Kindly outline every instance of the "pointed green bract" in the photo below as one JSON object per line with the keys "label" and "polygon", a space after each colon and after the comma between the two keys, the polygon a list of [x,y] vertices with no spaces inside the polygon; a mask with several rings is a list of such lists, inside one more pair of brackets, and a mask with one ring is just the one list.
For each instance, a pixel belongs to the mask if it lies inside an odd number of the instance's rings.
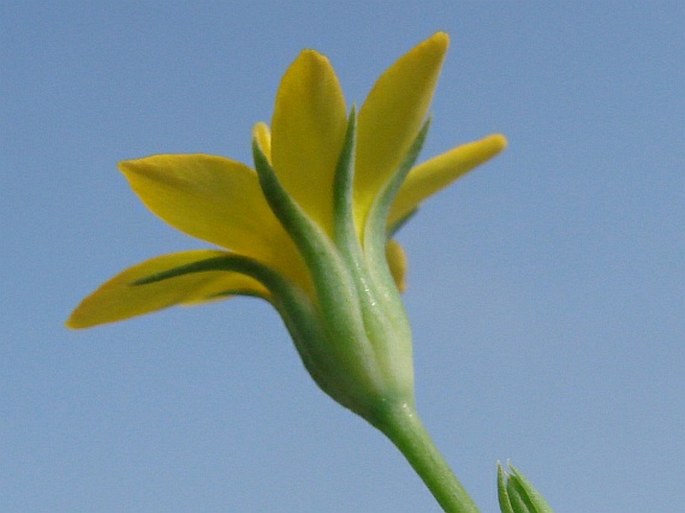
{"label": "pointed green bract", "polygon": [[347,258],[352,259],[360,258],[361,250],[359,236],[359,231],[355,225],[353,204],[353,190],[356,148],[356,129],[357,123],[356,108],[353,107],[349,116],[343,147],[336,167],[333,192],[334,238],[336,244]]}
{"label": "pointed green bract", "polygon": [[417,159],[425,141],[430,125],[430,121],[426,121],[412,143],[397,170],[388,182],[379,192],[370,209],[363,232],[364,245],[367,250],[379,253],[383,245],[387,231],[387,222],[389,210],[396,197],[401,185]]}
{"label": "pointed green bract", "polygon": [[277,291],[284,280],[275,272],[253,259],[240,255],[224,253],[213,257],[193,262],[139,278],[131,282],[131,286],[142,286],[196,273],[223,272],[239,273],[249,276],[262,283],[270,290]]}
{"label": "pointed green bract", "polygon": [[338,256],[328,236],[322,229],[300,206],[286,191],[277,176],[273,168],[256,141],[253,141],[253,153],[256,167],[263,193],[273,211],[298,248],[313,275],[314,280],[321,286],[329,280],[325,279],[332,273],[343,273]]}

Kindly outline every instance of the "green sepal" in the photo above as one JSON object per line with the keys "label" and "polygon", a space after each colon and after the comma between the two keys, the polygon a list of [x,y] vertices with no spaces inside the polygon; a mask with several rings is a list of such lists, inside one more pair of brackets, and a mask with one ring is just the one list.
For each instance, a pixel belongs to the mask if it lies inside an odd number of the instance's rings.
{"label": "green sepal", "polygon": [[244,289],[229,289],[219,292],[215,293],[205,297],[206,300],[209,300],[227,298],[235,296],[252,297],[264,299],[264,295],[256,292],[252,290]]}
{"label": "green sepal", "polygon": [[402,217],[387,227],[386,232],[386,238],[391,239],[408,221],[412,219],[419,209],[417,207],[410,211]]}
{"label": "green sepal", "polygon": [[358,258],[361,254],[361,249],[354,222],[353,205],[354,207],[353,190],[356,150],[356,110],[353,105],[350,113],[342,150],[336,168],[333,189],[334,211],[334,233],[336,245],[348,258]]}
{"label": "green sepal", "polygon": [[429,121],[426,121],[419,132],[398,169],[381,191],[371,207],[363,232],[363,246],[366,263],[365,267],[369,269],[368,281],[372,283],[376,298],[383,298],[383,302],[386,306],[386,317],[384,323],[387,327],[394,326],[405,332],[405,338],[411,340],[410,329],[400,294],[389,267],[386,254],[386,244],[388,239],[387,224],[387,219],[390,207],[402,183],[413,166],[424,143],[429,127]]}
{"label": "green sepal", "polygon": [[272,210],[294,241],[305,261],[311,273],[323,311],[323,317],[329,316],[332,322],[341,321],[350,322],[349,313],[359,309],[353,282],[338,251],[325,233],[306,213],[284,189],[270,163],[255,139],[253,149],[255,165],[263,192]]}
{"label": "green sepal", "polygon": [[263,193],[273,212],[296,244],[313,275],[314,280],[329,275],[338,258],[334,247],[321,227],[313,220],[307,214],[284,188],[266,156],[255,139],[253,143],[253,154],[255,165]]}
{"label": "green sepal", "polygon": [[430,125],[430,119],[428,119],[419,131],[398,169],[384,187],[372,205],[363,231],[364,237],[363,244],[366,252],[372,251],[377,255],[384,254],[386,238],[388,213],[399,190],[407,175],[415,163],[426,139]]}
{"label": "green sepal", "polygon": [[252,259],[240,255],[228,254],[202,260],[179,266],[135,280],[130,285],[143,285],[157,282],[189,274],[200,272],[220,271],[227,272],[236,272],[254,277],[260,281],[269,276],[273,271]]}
{"label": "green sepal", "polygon": [[[364,311],[368,309],[368,305],[378,305],[380,301],[377,291],[369,274],[368,262],[365,258],[355,224],[354,213],[354,178],[356,154],[356,111],[354,106],[350,113],[342,151],[336,167],[333,192],[334,198],[334,226],[335,244],[346,263],[353,277],[359,297],[363,298],[361,304]],[[369,312],[366,312],[367,323],[369,318]],[[375,312],[372,317],[378,317]]]}
{"label": "green sepal", "polygon": [[[285,301],[292,296],[294,287],[281,275],[275,271],[251,258],[234,254],[228,254],[220,256],[204,259],[147,276],[131,282],[130,286],[140,286],[178,277],[189,274],[207,272],[232,272],[246,275],[262,283],[278,301]],[[273,302],[274,299],[264,296],[253,291],[244,291],[237,288],[212,295],[217,298],[232,295],[240,295],[260,297]]]}

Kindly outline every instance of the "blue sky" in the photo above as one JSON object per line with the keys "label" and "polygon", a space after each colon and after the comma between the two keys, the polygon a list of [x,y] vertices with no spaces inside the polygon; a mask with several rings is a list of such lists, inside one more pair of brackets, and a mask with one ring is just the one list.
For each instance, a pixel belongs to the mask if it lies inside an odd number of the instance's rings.
{"label": "blue sky", "polygon": [[437,512],[439,508],[397,452],[380,434],[320,393],[304,370],[277,315],[264,302],[241,298],[201,308],[179,309],[78,333],[65,330],[63,321],[80,299],[107,278],[133,263],[163,253],[205,246],[158,221],[137,200],[114,165],[120,160],[162,152],[207,152],[249,161],[250,128],[255,121],[269,119],[280,76],[302,47],[314,47],[331,57],[349,100],[360,104],[378,74],[402,53],[437,30],[450,32],[452,43],[432,108],[433,122],[424,157],[495,131],[507,134],[510,145],[504,154],[431,200],[399,235],[411,259],[406,305],[413,324],[418,406],[437,443],[485,513],[495,511],[495,461],[510,459],[530,477],[559,512],[675,511],[685,500],[681,479],[685,452],[685,235],[685,143],[685,6],[682,2],[368,1],[345,2],[3,2],[0,6],[0,158],[2,177],[2,339],[0,349],[0,512],[10,513],[282,511],[287,512]]}

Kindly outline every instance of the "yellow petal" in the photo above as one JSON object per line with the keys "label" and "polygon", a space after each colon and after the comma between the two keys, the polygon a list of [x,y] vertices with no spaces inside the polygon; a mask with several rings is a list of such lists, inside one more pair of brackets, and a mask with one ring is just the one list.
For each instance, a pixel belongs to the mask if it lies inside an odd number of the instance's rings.
{"label": "yellow petal", "polygon": [[369,208],[375,197],[401,163],[425,120],[449,41],[446,33],[436,33],[403,56],[379,78],[359,112],[358,125],[358,139],[355,182],[355,209],[358,222],[363,223]]}
{"label": "yellow petal", "polygon": [[217,299],[218,295],[241,293],[269,298],[269,292],[256,280],[238,273],[213,271],[189,274],[143,285],[133,285],[136,280],[200,260],[225,255],[224,251],[196,250],[160,256],[143,262],[124,271],[105,283],[81,302],[68,319],[67,326],[71,328],[83,328],[126,319],[176,305],[203,302]]}
{"label": "yellow petal", "polygon": [[287,70],[282,80],[277,94],[272,122],[272,162],[274,169],[285,188],[315,221],[330,233],[332,229],[333,179],[345,135],[347,117],[344,97],[334,70],[326,57],[312,50],[304,50]]}
{"label": "yellow petal", "polygon": [[396,284],[400,292],[404,292],[406,288],[407,260],[404,250],[400,244],[395,240],[389,240],[386,245],[386,256],[391,273]]}
{"label": "yellow petal", "polygon": [[260,123],[256,123],[253,129],[253,136],[256,140],[262,152],[267,158],[271,163],[271,135],[270,130],[267,124],[262,122],[258,122]]}
{"label": "yellow petal", "polygon": [[412,168],[400,189],[389,214],[389,224],[391,225],[411,212],[425,199],[448,185],[468,172],[496,155],[506,147],[507,142],[505,136],[498,134],[494,134],[479,140],[459,146]]}
{"label": "yellow petal", "polygon": [[176,228],[186,233],[263,262],[291,275],[302,274],[302,264],[293,243],[269,208],[260,188],[256,174],[253,170],[241,163],[222,157],[198,154],[190,155],[161,155],[121,162],[119,166],[133,189],[147,207],[158,216]]}

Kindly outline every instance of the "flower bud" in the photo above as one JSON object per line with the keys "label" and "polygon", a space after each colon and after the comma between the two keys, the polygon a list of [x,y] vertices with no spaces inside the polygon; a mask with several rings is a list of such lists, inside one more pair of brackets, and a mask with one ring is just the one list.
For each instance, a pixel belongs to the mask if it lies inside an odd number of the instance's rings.
{"label": "flower bud", "polygon": [[553,510],[543,497],[525,477],[519,470],[509,464],[508,471],[498,464],[498,496],[500,508],[502,513],[553,513]]}

